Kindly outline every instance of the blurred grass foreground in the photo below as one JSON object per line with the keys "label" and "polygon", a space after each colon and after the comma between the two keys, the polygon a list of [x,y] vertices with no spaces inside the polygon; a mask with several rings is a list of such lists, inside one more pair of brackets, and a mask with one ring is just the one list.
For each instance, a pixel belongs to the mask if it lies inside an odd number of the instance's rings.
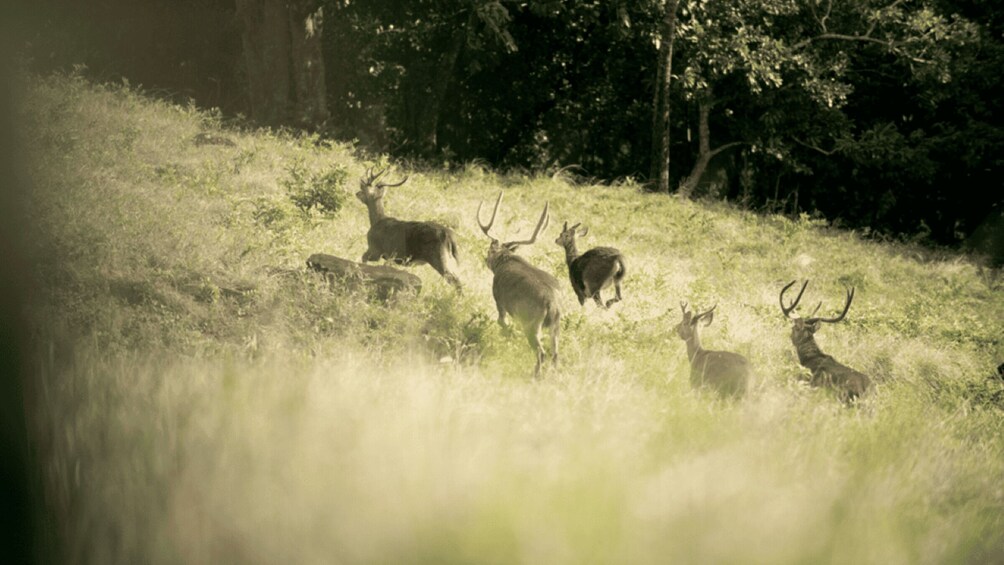
{"label": "blurred grass foreground", "polygon": [[[94,85],[73,75],[27,79],[21,116],[33,187],[28,203],[34,293],[29,304],[38,348],[30,429],[43,476],[58,560],[73,563],[975,563],[1004,562],[1004,386],[987,378],[1004,356],[1004,301],[968,259],[897,244],[879,244],[813,219],[752,214],[721,203],[696,203],[644,192],[631,179],[608,186],[578,186],[552,176],[492,173],[474,164],[454,170],[396,168],[412,180],[387,192],[387,213],[401,218],[435,220],[457,231],[465,293],[459,296],[428,266],[409,269],[424,280],[422,294],[384,303],[328,283],[305,268],[306,257],[318,251],[356,260],[366,248],[367,214],[352,194],[370,160],[358,159],[352,147],[283,132],[227,130],[218,114],[164,103],[126,86]],[[567,284],[563,251],[552,242],[561,221],[582,222],[591,229],[580,248],[612,244],[629,260],[624,301],[608,311],[578,305],[565,285],[561,365],[531,380],[533,357],[522,337],[499,330],[475,209],[504,187],[508,194],[497,224],[504,236],[529,234],[545,200],[551,202],[551,228],[520,253]],[[821,349],[871,377],[876,387],[857,407],[845,408],[828,391],[806,388],[776,296],[782,285],[795,278],[811,278],[808,301],[839,309],[846,284],[858,290],[847,320],[819,331]],[[703,336],[706,347],[741,352],[754,366],[753,390],[742,402],[724,403],[690,389],[685,344],[674,335],[681,302],[719,309]],[[199,134],[227,137],[234,143],[195,143]]]}

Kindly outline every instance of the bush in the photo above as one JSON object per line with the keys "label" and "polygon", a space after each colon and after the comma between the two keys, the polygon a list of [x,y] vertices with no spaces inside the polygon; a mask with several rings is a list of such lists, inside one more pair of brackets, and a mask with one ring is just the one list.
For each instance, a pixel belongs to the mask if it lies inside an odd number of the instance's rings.
{"label": "bush", "polygon": [[288,169],[290,177],[282,182],[289,193],[289,198],[297,207],[306,212],[313,208],[325,214],[334,214],[341,208],[344,200],[344,193],[341,188],[348,177],[348,170],[340,165],[335,165],[328,171],[320,175],[308,173],[302,161],[297,161]]}

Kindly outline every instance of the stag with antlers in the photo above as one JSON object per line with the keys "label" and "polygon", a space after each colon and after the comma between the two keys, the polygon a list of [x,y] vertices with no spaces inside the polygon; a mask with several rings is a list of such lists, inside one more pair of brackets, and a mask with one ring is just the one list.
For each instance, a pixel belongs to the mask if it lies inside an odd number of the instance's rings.
{"label": "stag with antlers", "polygon": [[505,329],[507,315],[519,322],[531,347],[535,350],[536,358],[534,376],[538,377],[546,355],[540,340],[542,328],[549,329],[551,340],[551,355],[553,364],[557,364],[561,313],[558,301],[559,283],[552,275],[531,265],[528,261],[514,253],[519,246],[533,244],[542,230],[547,226],[549,219],[548,208],[546,204],[532,236],[527,240],[502,243],[491,235],[490,231],[495,221],[503,196],[500,191],[490,221],[486,224],[481,222],[482,201],[479,205],[477,216],[479,227],[491,241],[486,257],[486,264],[493,273],[493,294],[498,312],[498,322]]}
{"label": "stag with antlers", "polygon": [[796,349],[800,364],[811,371],[810,385],[818,387],[826,387],[835,390],[845,403],[850,403],[864,395],[870,384],[869,377],[836,361],[832,356],[823,353],[815,341],[814,334],[822,323],[838,323],[846,317],[854,297],[854,287],[848,288],[844,308],[838,316],[830,318],[814,317],[822,305],[821,301],[807,318],[792,318],[791,314],[799,303],[809,281],[806,279],[794,300],[786,307],[783,296],[797,281],[792,281],[783,287],[779,296],[780,307],[785,317],[793,320],[791,340]]}
{"label": "stag with antlers", "polygon": [[707,350],[702,347],[697,324],[703,320],[706,327],[712,323],[715,306],[697,315],[689,311],[686,302],[680,302],[683,319],[676,327],[677,335],[686,342],[688,358],[691,366],[690,383],[696,389],[706,387],[710,388],[723,398],[738,398],[746,394],[750,372],[750,365],[745,357],[732,352]]}
{"label": "stag with antlers", "polygon": [[434,222],[414,221],[402,221],[386,215],[382,201],[386,188],[399,186],[408,180],[407,176],[395,183],[386,183],[377,181],[388,169],[374,173],[370,167],[360,182],[360,189],[355,196],[368,207],[370,228],[367,234],[368,249],[362,256],[363,263],[388,259],[402,265],[420,264],[427,263],[459,291],[463,287],[451,268],[459,261],[455,234],[450,228]]}

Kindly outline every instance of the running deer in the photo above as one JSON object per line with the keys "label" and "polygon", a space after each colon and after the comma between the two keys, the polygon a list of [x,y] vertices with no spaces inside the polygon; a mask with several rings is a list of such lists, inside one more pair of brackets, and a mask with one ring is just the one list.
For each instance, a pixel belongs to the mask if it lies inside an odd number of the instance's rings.
{"label": "running deer", "polygon": [[693,388],[710,387],[722,398],[736,398],[744,396],[747,390],[751,366],[745,357],[732,352],[707,350],[702,347],[697,324],[703,320],[706,327],[712,323],[715,306],[699,314],[690,312],[686,303],[680,302],[683,320],[676,327],[677,335],[686,342],[688,358],[691,366],[690,381]]}
{"label": "running deer", "polygon": [[793,321],[791,336],[791,340],[796,349],[800,364],[811,371],[810,385],[818,387],[827,387],[835,390],[844,403],[850,403],[864,395],[870,384],[869,377],[836,361],[832,356],[823,353],[815,341],[814,334],[819,328],[821,323],[836,323],[842,321],[848,312],[854,297],[854,287],[847,289],[845,307],[838,316],[831,318],[813,317],[821,306],[821,301],[807,318],[792,318],[791,313],[797,307],[809,281],[805,280],[798,294],[787,307],[784,302],[784,295],[797,281],[792,281],[782,288],[779,297],[780,307],[785,316]]}
{"label": "running deer", "polygon": [[371,167],[360,182],[360,189],[355,196],[368,207],[370,228],[367,234],[368,248],[362,257],[363,263],[389,259],[400,265],[422,264],[427,263],[456,288],[458,292],[462,290],[461,283],[450,268],[459,261],[454,232],[449,228],[435,222],[411,221],[402,221],[386,215],[382,201],[386,188],[399,186],[408,180],[407,176],[395,183],[376,182],[378,178],[385,173],[386,169],[374,174]]}
{"label": "running deer", "polygon": [[536,358],[534,376],[538,377],[545,358],[545,351],[540,340],[542,328],[549,328],[551,343],[551,356],[553,364],[557,364],[561,314],[558,299],[559,283],[552,275],[531,265],[527,260],[514,253],[519,246],[533,244],[549,220],[548,208],[546,204],[532,236],[527,240],[501,243],[489,233],[495,221],[503,196],[500,191],[491,218],[487,225],[481,222],[482,201],[479,205],[477,216],[479,227],[491,241],[486,258],[486,264],[494,275],[492,289],[498,312],[498,322],[503,328],[507,327],[505,321],[507,315],[519,322],[531,347],[535,350]]}
{"label": "running deer", "polygon": [[[576,244],[576,236],[583,237],[588,234],[588,227],[578,230],[581,223],[577,223],[571,227],[565,222],[562,231],[554,243],[564,248],[571,284],[581,305],[584,305],[587,298],[592,298],[599,307],[607,308],[621,300],[621,282],[626,272],[623,256],[619,250],[611,247],[597,247],[579,255]],[[615,297],[603,303],[599,292],[613,284],[615,289]]]}

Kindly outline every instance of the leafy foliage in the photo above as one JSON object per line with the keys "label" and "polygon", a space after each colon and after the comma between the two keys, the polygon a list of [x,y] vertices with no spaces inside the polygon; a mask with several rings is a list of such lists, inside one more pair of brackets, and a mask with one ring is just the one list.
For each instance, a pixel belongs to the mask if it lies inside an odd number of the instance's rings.
{"label": "leafy foliage", "polygon": [[[672,186],[705,167],[696,195],[738,201],[753,209],[822,216],[837,224],[878,234],[925,235],[931,243],[956,245],[1002,208],[998,179],[1004,174],[1004,114],[1000,68],[1004,61],[1001,18],[995,3],[978,0],[741,0],[733,2],[680,1],[678,42],[671,96]],[[651,169],[651,121],[661,18],[665,3],[657,0],[577,1],[422,0],[413,2],[324,0],[324,46],[331,117],[326,134],[377,151],[453,165],[478,160],[504,170],[556,171],[575,164],[586,178],[643,180]],[[92,12],[67,1],[50,2],[39,14],[32,53],[38,66],[87,63],[101,79],[123,75],[173,98],[195,97],[203,106],[223,106],[229,119],[248,110],[238,65],[239,35],[231,5],[223,0],[185,0],[181,11],[162,0],[143,3],[109,0]],[[707,148],[701,148],[701,104],[710,104]]]}
{"label": "leafy foliage", "polygon": [[295,161],[288,169],[289,176],[283,182],[291,201],[300,209],[305,212],[315,209],[327,215],[332,215],[338,212],[342,207],[346,193],[344,185],[348,178],[349,173],[347,169],[340,165],[335,165],[323,174],[312,174],[307,171],[302,161]]}

